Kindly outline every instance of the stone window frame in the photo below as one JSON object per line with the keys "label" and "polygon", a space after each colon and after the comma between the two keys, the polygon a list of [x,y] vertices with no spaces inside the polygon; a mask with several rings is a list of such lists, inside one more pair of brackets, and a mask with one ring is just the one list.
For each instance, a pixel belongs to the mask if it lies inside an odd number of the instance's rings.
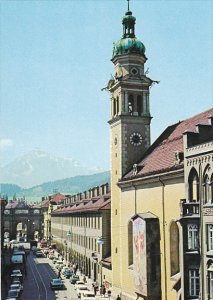
{"label": "stone window frame", "polygon": [[197,268],[192,268],[190,269],[189,270],[189,296],[191,297],[195,296],[199,296],[200,286],[199,269]]}
{"label": "stone window frame", "polygon": [[191,250],[197,250],[199,246],[199,229],[197,224],[191,223],[189,224],[188,224],[187,228],[188,244],[188,249]]}
{"label": "stone window frame", "polygon": [[213,224],[207,224],[207,243],[208,251],[213,250]]}

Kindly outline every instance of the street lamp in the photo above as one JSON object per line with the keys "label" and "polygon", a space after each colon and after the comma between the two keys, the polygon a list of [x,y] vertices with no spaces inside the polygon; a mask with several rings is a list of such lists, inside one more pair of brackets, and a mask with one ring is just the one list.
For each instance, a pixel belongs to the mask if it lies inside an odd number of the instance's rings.
{"label": "street lamp", "polygon": [[[70,229],[67,233],[67,235],[69,243],[70,243],[71,232]],[[68,255],[68,257],[70,261],[70,257]],[[71,246],[70,244],[70,248],[73,248]],[[67,254],[66,253],[66,255],[67,255]],[[66,258],[66,260],[67,260],[67,259]]]}
{"label": "street lamp", "polygon": [[[104,241],[103,237],[98,237],[96,243],[96,244],[101,245],[105,244],[104,243]],[[100,261],[99,263],[101,271],[101,287],[102,285],[102,265]],[[101,259],[102,257],[102,252],[101,254]]]}

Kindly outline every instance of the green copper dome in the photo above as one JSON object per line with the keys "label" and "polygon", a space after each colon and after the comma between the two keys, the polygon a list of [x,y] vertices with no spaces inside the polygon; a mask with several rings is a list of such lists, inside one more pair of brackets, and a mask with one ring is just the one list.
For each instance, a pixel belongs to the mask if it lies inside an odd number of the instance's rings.
{"label": "green copper dome", "polygon": [[113,58],[120,55],[131,54],[135,54],[144,55],[145,53],[145,47],[141,41],[135,37],[135,23],[136,19],[133,15],[132,17],[132,13],[128,8],[128,10],[122,20],[123,28],[123,36],[118,42],[114,44],[113,49],[113,53],[112,58]]}
{"label": "green copper dome", "polygon": [[114,44],[112,57],[114,58],[116,56],[128,54],[137,54],[144,55],[145,53],[145,47],[141,41],[139,39],[135,38],[123,38],[118,41],[118,42]]}

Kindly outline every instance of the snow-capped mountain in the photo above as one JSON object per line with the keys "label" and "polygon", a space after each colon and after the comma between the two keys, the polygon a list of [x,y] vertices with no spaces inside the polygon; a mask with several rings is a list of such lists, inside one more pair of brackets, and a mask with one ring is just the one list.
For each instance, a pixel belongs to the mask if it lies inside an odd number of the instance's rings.
{"label": "snow-capped mountain", "polygon": [[72,177],[79,175],[84,175],[95,174],[104,170],[96,168],[89,168],[81,164],[77,161],[73,159],[67,158],[57,157],[43,151],[38,150],[34,150],[23,156],[19,157],[12,162],[2,167],[1,168],[0,183],[7,183],[16,184],[24,188],[26,188],[41,184],[48,181],[52,181],[65,178]]}

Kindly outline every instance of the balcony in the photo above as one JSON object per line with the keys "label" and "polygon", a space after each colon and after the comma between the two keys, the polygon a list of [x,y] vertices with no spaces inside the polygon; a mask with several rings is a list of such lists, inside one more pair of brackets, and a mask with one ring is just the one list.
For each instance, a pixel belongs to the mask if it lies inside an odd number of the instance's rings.
{"label": "balcony", "polygon": [[200,212],[199,206],[200,206],[199,202],[186,202],[186,199],[182,199],[180,200],[181,216],[184,217],[189,217],[191,216],[198,217]]}

